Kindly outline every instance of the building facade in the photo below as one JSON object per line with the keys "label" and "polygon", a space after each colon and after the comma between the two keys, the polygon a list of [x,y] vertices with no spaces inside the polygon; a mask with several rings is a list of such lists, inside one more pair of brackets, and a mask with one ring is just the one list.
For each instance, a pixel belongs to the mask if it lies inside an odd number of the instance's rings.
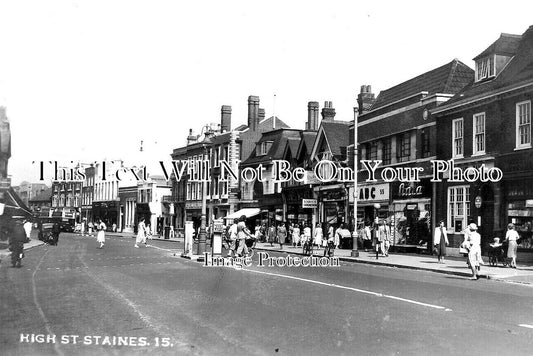
{"label": "building facade", "polygon": [[453,161],[454,166],[444,173],[437,192],[437,214],[445,219],[449,237],[455,248],[462,241],[464,228],[471,222],[477,223],[482,239],[482,249],[485,250],[494,237],[505,238],[507,223],[514,223],[522,239],[518,250],[523,253],[533,251],[533,157],[531,121],[531,104],[533,97],[533,26],[520,35],[504,34],[474,59],[476,68],[475,78],[470,85],[444,105],[433,110],[432,115],[436,117],[439,136],[438,155],[440,159]]}

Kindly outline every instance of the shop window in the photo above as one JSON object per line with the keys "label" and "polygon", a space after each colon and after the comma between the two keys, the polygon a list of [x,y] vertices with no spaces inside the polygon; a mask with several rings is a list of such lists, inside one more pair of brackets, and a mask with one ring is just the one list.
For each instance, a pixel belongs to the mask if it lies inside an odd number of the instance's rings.
{"label": "shop window", "polygon": [[469,186],[458,186],[454,187],[448,187],[448,226],[458,232],[462,231],[466,227],[470,213],[470,190]]}
{"label": "shop window", "polygon": [[516,104],[516,148],[531,148],[531,101],[524,101]]}
{"label": "shop window", "polygon": [[463,118],[453,120],[452,125],[452,143],[453,145],[452,150],[452,154],[453,158],[462,158],[463,156],[464,139],[463,134]]}

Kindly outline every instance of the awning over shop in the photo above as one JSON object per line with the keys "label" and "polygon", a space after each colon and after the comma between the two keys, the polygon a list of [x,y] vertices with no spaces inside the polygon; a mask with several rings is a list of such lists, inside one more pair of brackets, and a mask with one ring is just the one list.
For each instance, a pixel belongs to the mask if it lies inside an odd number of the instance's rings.
{"label": "awning over shop", "polygon": [[32,217],[33,215],[29,209],[13,189],[11,186],[9,189],[3,191],[4,196],[3,198],[5,203],[5,207],[4,214],[11,216],[17,216]]}
{"label": "awning over shop", "polygon": [[244,215],[248,218],[258,215],[260,213],[260,209],[258,208],[245,208],[224,217],[224,219],[234,219],[239,218]]}

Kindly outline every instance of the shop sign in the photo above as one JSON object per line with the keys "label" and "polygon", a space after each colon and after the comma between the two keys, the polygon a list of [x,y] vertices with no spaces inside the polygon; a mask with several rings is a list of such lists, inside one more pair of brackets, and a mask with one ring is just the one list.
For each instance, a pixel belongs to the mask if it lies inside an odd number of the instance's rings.
{"label": "shop sign", "polygon": [[322,194],[322,200],[325,201],[333,201],[344,200],[344,190],[330,190],[332,191],[327,191],[321,192]]}
{"label": "shop sign", "polygon": [[317,208],[317,200],[315,199],[302,199],[302,208],[308,208],[313,209]]}
{"label": "shop sign", "polygon": [[475,207],[479,209],[480,208],[482,204],[482,200],[481,196],[476,196],[475,199]]}
{"label": "shop sign", "polygon": [[358,193],[358,202],[379,201],[389,201],[389,184],[375,184],[377,185],[359,186],[357,187]]}
{"label": "shop sign", "polygon": [[403,182],[395,184],[392,195],[393,199],[400,199],[423,198],[429,198],[431,195],[431,184],[429,180],[423,180],[420,182],[415,182],[407,183]]}
{"label": "shop sign", "polygon": [[202,206],[200,202],[186,202],[185,205],[185,209],[201,209]]}

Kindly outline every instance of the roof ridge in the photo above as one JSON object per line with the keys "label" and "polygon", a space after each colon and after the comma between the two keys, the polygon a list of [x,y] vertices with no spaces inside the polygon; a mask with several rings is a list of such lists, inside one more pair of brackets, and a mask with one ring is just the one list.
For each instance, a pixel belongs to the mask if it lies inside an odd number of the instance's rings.
{"label": "roof ridge", "polygon": [[448,75],[448,77],[445,83],[443,90],[444,94],[448,92],[448,89],[454,76],[459,63],[458,64],[459,60],[456,58],[454,58],[451,63],[452,67],[449,72]]}

